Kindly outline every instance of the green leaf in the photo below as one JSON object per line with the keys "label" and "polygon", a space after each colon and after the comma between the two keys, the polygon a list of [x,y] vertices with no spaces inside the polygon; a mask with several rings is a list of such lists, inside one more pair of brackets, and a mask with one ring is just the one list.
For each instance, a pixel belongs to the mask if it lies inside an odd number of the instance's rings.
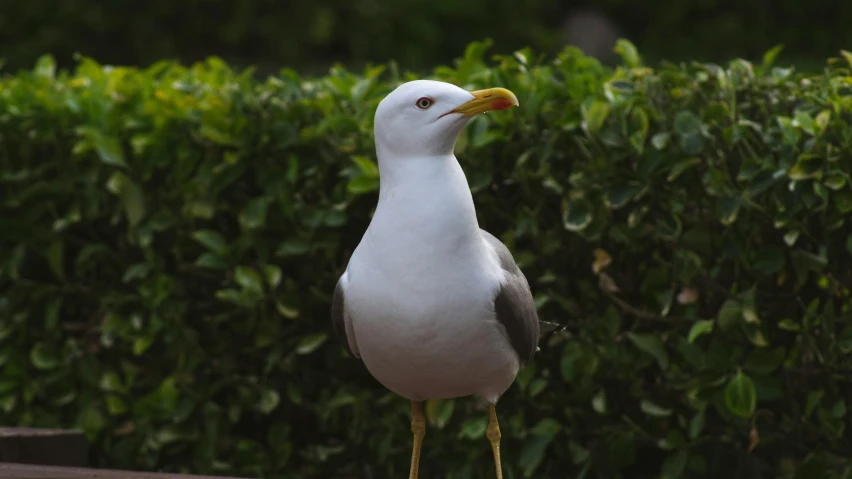
{"label": "green leaf", "polygon": [[782,346],[774,349],[762,348],[754,349],[747,358],[743,368],[755,374],[763,375],[769,374],[779,367],[785,358],[786,349]]}
{"label": "green leaf", "polygon": [[[55,332],[58,328],[60,316],[60,312],[62,308],[63,298],[62,296],[57,296],[48,302],[45,307],[44,317],[45,316],[44,324],[46,332]],[[0,368],[2,365],[2,361],[0,361]]]}
{"label": "green leaf", "polygon": [[667,417],[672,414],[672,410],[660,406],[647,399],[640,400],[640,409],[646,414],[653,417]]}
{"label": "green leaf", "polygon": [[224,270],[229,268],[229,264],[220,257],[215,254],[209,252],[205,252],[197,258],[194,264],[199,267],[220,270]]}
{"label": "green leaf", "polygon": [[838,399],[833,406],[831,413],[834,419],[841,419],[846,416],[847,411],[846,402],[842,399]]}
{"label": "green leaf", "polygon": [[668,368],[669,357],[662,340],[657,334],[651,333],[638,333],[628,332],[627,336],[636,347],[655,358],[658,362],[662,370]]}
{"label": "green leaf", "polygon": [[64,256],[64,243],[60,240],[55,240],[51,242],[46,251],[47,260],[50,267],[56,278],[62,281],[65,279]]}
{"label": "green leaf", "polygon": [[34,73],[37,77],[48,80],[52,80],[55,78],[56,62],[53,56],[45,54],[39,57],[36,62]]}
{"label": "green leaf", "polygon": [[263,292],[263,285],[259,274],[254,268],[242,266],[238,266],[234,272],[234,279],[244,290],[259,294]]}
{"label": "green leaf", "polygon": [[425,412],[430,425],[442,430],[447,424],[453,415],[455,407],[455,400],[451,399],[446,399],[442,400],[426,400]]}
{"label": "green leaf", "polygon": [[215,291],[215,297],[221,301],[227,302],[246,307],[250,307],[255,304],[257,297],[249,297],[252,293],[248,293],[244,290],[239,290],[228,288]]}
{"label": "green leaf", "polygon": [[821,401],[825,395],[825,391],[821,389],[814,391],[810,391],[807,396],[805,408],[805,418],[810,417],[816,407]]}
{"label": "green leaf", "polygon": [[784,241],[786,245],[791,247],[795,245],[800,235],[800,231],[796,230],[792,230],[785,233],[783,237]]}
{"label": "green leaf", "polygon": [[635,130],[630,135],[630,141],[636,152],[642,153],[644,150],[645,142],[647,137],[649,126],[648,116],[644,109],[640,108],[634,108],[631,113],[631,123]]}
{"label": "green leaf", "polygon": [[802,266],[814,271],[819,272],[823,270],[828,264],[828,259],[824,256],[811,253],[801,249],[797,249],[792,252],[794,263],[799,262]]}
{"label": "green leaf", "polygon": [[801,331],[801,327],[798,323],[793,320],[789,318],[785,318],[778,323],[778,327],[783,330],[795,332]]}
{"label": "green leaf", "polygon": [[267,211],[267,202],[265,198],[254,198],[246,203],[239,216],[239,220],[242,227],[246,229],[256,229],[264,225],[265,223]]}
{"label": "green leaf", "polygon": [[481,441],[485,434],[487,427],[487,419],[483,417],[474,417],[466,420],[463,424],[458,436],[460,438],[466,438],[474,440]]}
{"label": "green leaf", "polygon": [[563,225],[568,231],[577,232],[584,230],[592,221],[592,214],[591,207],[588,201],[583,198],[577,198],[568,201],[563,211]]}
{"label": "green leaf", "polygon": [[91,441],[95,434],[99,432],[106,426],[107,422],[102,413],[96,406],[92,406],[88,407],[82,408],[77,420],[77,425],[86,432]]}
{"label": "green leaf", "polygon": [[293,319],[299,317],[299,311],[291,306],[284,304],[280,302],[276,302],[276,311],[282,316],[289,319]]}
{"label": "green leaf", "polygon": [[106,185],[108,190],[112,193],[118,196],[124,208],[126,217],[131,228],[135,228],[145,215],[145,201],[142,191],[135,182],[122,172],[116,171],[111,176]]}
{"label": "green leaf", "polygon": [[701,119],[693,112],[686,110],[681,110],[676,116],[673,124],[675,132],[680,135],[695,134],[700,132],[702,124]]}
{"label": "green leaf", "polygon": [[303,238],[293,237],[295,238],[288,238],[281,243],[276,251],[276,256],[298,256],[310,252],[310,243]]}
{"label": "green leaf", "polygon": [[629,183],[616,185],[608,190],[606,200],[608,206],[613,209],[619,209],[638,196],[646,189],[646,186],[636,182]]}
{"label": "green leaf", "polygon": [[817,134],[823,134],[828,126],[831,119],[831,110],[823,110],[817,115],[815,119],[815,123],[817,130]]}
{"label": "green leaf", "polygon": [[571,455],[572,461],[575,464],[581,464],[586,462],[591,456],[590,451],[579,444],[575,441],[569,441],[568,446],[569,451]]}
{"label": "green leaf", "polygon": [[664,438],[657,441],[657,446],[662,449],[668,451],[677,450],[685,445],[685,438],[680,429],[674,428],[668,430]]}
{"label": "green leaf", "polygon": [[834,170],[829,172],[826,176],[824,180],[824,184],[829,188],[834,191],[839,191],[843,189],[849,182],[847,174],[838,170]]}
{"label": "green leaf", "polygon": [[797,111],[794,116],[793,125],[799,127],[804,131],[812,135],[815,133],[815,123],[813,119],[806,112],[802,111]]}
{"label": "green leaf", "polygon": [[368,178],[376,179],[380,177],[378,166],[369,158],[365,156],[358,155],[354,155],[352,158],[353,162],[357,165],[362,173]]}
{"label": "green leaf", "polygon": [[816,156],[810,156],[802,155],[788,172],[789,178],[796,181],[800,181],[815,178],[821,178],[822,176],[823,158]]}
{"label": "green leaf", "polygon": [[148,335],[137,337],[133,342],[132,351],[134,356],[139,356],[145,353],[150,347],[153,344],[154,338]]}
{"label": "green leaf", "polygon": [[119,397],[111,394],[106,396],[106,400],[107,410],[110,415],[116,416],[124,414],[128,410],[126,402]]}
{"label": "green leaf", "polygon": [[798,144],[800,137],[800,131],[795,127],[791,118],[786,116],[780,116],[776,118],[778,124],[781,129],[782,135],[786,144],[794,146]]}
{"label": "green leaf", "polygon": [[756,286],[751,286],[742,296],[742,311],[743,319],[748,323],[760,323],[760,319],[757,312],[756,297]]}
{"label": "green leaf", "polygon": [[738,300],[732,299],[728,299],[723,304],[718,312],[717,321],[721,329],[726,332],[729,332],[743,322],[743,306]]}
{"label": "green leaf", "polygon": [[671,168],[667,177],[667,181],[671,182],[677,179],[682,173],[695,166],[701,163],[701,160],[698,158],[693,157],[680,160]]}
{"label": "green leaf", "polygon": [[688,334],[688,342],[693,343],[696,339],[705,334],[711,333],[714,327],[715,322],[712,320],[697,320],[693,325],[690,330]]}
{"label": "green leaf", "polygon": [[227,249],[227,244],[223,236],[218,232],[210,230],[197,230],[192,233],[192,237],[198,242],[214,253],[221,255],[225,253]]}
{"label": "green leaf", "polygon": [[275,289],[280,283],[282,276],[281,268],[276,265],[264,265],[263,268],[264,277],[271,290],[272,289]]}
{"label": "green leaf", "polygon": [[786,258],[784,252],[780,247],[774,246],[769,246],[760,249],[755,256],[754,265],[755,269],[767,275],[771,275],[780,272],[786,264]]}
{"label": "green leaf", "polygon": [[4,397],[0,395],[0,409],[7,414],[11,413],[16,406],[18,401],[18,395],[8,395]]}
{"label": "green leaf", "polygon": [[347,185],[347,191],[354,194],[363,194],[372,192],[378,190],[380,182],[377,178],[362,175],[352,178]]}
{"label": "green leaf", "polygon": [[706,420],[706,416],[705,409],[702,409],[697,412],[690,421],[689,425],[688,434],[691,439],[696,439],[700,435],[704,428]]}
{"label": "green leaf", "polygon": [[656,236],[669,241],[673,241],[677,239],[681,232],[682,228],[682,222],[678,217],[670,214],[666,214],[657,220],[654,231],[655,231]]}
{"label": "green leaf", "polygon": [[84,127],[82,130],[94,147],[100,159],[104,164],[123,167],[127,166],[123,150],[119,141],[116,137],[109,135],[89,127]]}
{"label": "green leaf", "polygon": [[215,212],[214,210],[214,206],[211,202],[204,200],[197,200],[189,203],[185,208],[187,212],[188,216],[198,218],[209,219],[213,217]]}
{"label": "green leaf", "polygon": [[296,353],[300,355],[306,355],[313,352],[327,340],[327,333],[315,333],[304,337],[300,340],[296,347]]}
{"label": "green leaf", "polygon": [[122,392],[124,388],[122,381],[118,374],[112,371],[108,371],[103,373],[100,380],[99,385],[102,390],[106,392]]}
{"label": "green leaf", "polygon": [[719,198],[717,205],[717,215],[721,223],[727,226],[732,224],[736,221],[742,201],[740,197],[734,197],[727,196]]}
{"label": "green leaf", "polygon": [[686,468],[687,460],[687,449],[681,449],[666,457],[662,467],[662,479],[676,479],[680,477]]}
{"label": "green leaf", "polygon": [[547,388],[548,382],[542,378],[536,378],[531,382],[529,390],[529,397],[533,398],[543,391],[546,386]]}
{"label": "green leaf", "polygon": [[610,113],[610,107],[608,103],[598,101],[594,101],[590,107],[584,112],[584,123],[587,130],[591,135],[597,135]]}
{"label": "green leaf", "polygon": [[544,457],[546,450],[556,435],[561,430],[561,425],[555,419],[549,418],[541,420],[533,427],[525,441],[521,453],[519,462],[525,477],[530,477],[540,465]]}
{"label": "green leaf", "polygon": [[741,371],[738,371],[725,388],[724,397],[726,406],[729,411],[738,416],[745,418],[750,418],[754,413],[756,406],[756,391],[752,379]]}
{"label": "green leaf", "polygon": [[604,389],[600,389],[595,395],[592,399],[592,406],[593,410],[599,414],[605,414],[607,410],[606,397],[606,392]]}
{"label": "green leaf", "polygon": [[841,54],[850,66],[852,66],[852,52],[851,52],[844,50],[840,50]]}
{"label": "green leaf", "polygon": [[129,283],[135,280],[145,279],[151,271],[152,265],[148,263],[138,263],[128,267],[123,276],[122,277],[122,283]]}
{"label": "green leaf", "polygon": [[265,389],[262,393],[259,401],[256,407],[262,413],[267,415],[277,408],[280,402],[280,396],[278,392],[274,390],[270,389]]}
{"label": "green leaf", "polygon": [[37,343],[30,351],[30,361],[34,367],[40,370],[50,370],[55,368],[60,365],[60,360],[56,351],[43,343]]}
{"label": "green leaf", "polygon": [[620,56],[624,65],[630,68],[636,68],[642,65],[640,56],[636,47],[628,40],[620,37],[617,41],[613,51]]}
{"label": "green leaf", "polygon": [[662,132],[654,135],[651,140],[652,144],[657,150],[661,150],[665,149],[669,142],[671,137],[671,133],[667,132]]}
{"label": "green leaf", "polygon": [[560,365],[560,371],[564,380],[568,382],[572,382],[581,378],[585,378],[593,375],[599,366],[599,360],[597,356],[594,352],[580,346],[570,347],[565,348]]}
{"label": "green leaf", "polygon": [[783,44],[778,44],[764,53],[762,60],[761,68],[766,71],[774,64],[775,60],[784,48]]}
{"label": "green leaf", "polygon": [[681,136],[680,145],[685,154],[692,155],[700,154],[704,147],[704,141],[700,133],[695,132],[691,133],[688,133]]}
{"label": "green leaf", "polygon": [[[825,457],[817,452],[813,452],[808,455],[797,469],[792,479],[800,479],[829,478],[837,477],[841,479],[849,479],[849,474],[844,472],[843,476],[831,474]],[[847,57],[847,61],[852,62],[852,57]]]}

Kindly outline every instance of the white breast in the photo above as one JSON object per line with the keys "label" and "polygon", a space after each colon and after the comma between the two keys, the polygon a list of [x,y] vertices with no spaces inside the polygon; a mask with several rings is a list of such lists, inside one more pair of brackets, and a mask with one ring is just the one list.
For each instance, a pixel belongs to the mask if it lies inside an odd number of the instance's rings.
{"label": "white breast", "polygon": [[503,276],[495,255],[481,237],[469,191],[462,175],[463,188],[457,181],[461,171],[453,157],[446,165],[429,164],[429,168],[445,169],[446,173],[420,176],[420,181],[385,189],[371,224],[353,255],[347,268],[346,305],[361,356],[368,369],[385,387],[411,400],[479,395],[492,402],[510,386],[518,370],[518,359],[506,337],[505,330],[494,317],[493,300]]}

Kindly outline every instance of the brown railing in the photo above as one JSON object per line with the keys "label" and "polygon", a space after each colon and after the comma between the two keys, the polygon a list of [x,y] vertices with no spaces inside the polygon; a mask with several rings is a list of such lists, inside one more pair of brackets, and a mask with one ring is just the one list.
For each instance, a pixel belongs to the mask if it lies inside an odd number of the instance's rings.
{"label": "brown railing", "polygon": [[87,468],[88,442],[82,431],[21,428],[0,428],[0,479],[164,479],[229,479],[221,477],[126,471]]}

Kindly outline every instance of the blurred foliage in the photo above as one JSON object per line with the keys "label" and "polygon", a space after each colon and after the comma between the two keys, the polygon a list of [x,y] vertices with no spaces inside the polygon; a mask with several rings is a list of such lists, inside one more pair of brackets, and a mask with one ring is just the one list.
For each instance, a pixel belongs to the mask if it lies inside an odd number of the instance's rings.
{"label": "blurred foliage", "polygon": [[564,46],[566,21],[575,12],[593,10],[606,15],[649,59],[723,61],[736,56],[753,60],[778,43],[786,45],[785,58],[819,69],[818,60],[852,45],[852,3],[832,0],[704,0],[696,3],[677,0],[572,0],[533,0],[520,3],[510,0],[431,0],[376,1],[372,0],[281,1],[269,0],[149,0],[142,2],[131,0],[29,0],[25,2],[4,1],[0,7],[0,57],[9,69],[31,68],[37,57],[46,52],[55,56],[61,66],[73,67],[72,56],[77,52],[105,63],[147,66],[166,57],[190,63],[216,54],[233,65],[257,67],[269,73],[283,66],[320,73],[335,61],[359,68],[367,62],[382,63],[394,58],[407,70],[425,71],[434,65],[449,62],[468,42],[487,37],[494,38],[496,51],[507,53],[526,46],[547,54],[555,54]]}
{"label": "blurred foliage", "polygon": [[[775,49],[761,62],[646,66],[632,43],[620,42],[618,68],[607,68],[570,47],[549,60],[526,50],[486,60],[487,43],[472,43],[458,62],[434,70],[432,77],[470,88],[504,85],[518,94],[520,108],[474,119],[458,140],[458,154],[474,193],[482,226],[506,241],[530,280],[542,318],[565,327],[543,339],[540,351],[499,404],[506,478],[852,478],[849,401],[852,396],[852,224],[852,127],[852,55],[829,60],[819,75],[772,66]],[[324,77],[306,78],[288,70],[261,80],[216,58],[187,67],[163,61],[145,69],[105,67],[85,58],[69,73],[44,56],[33,69],[0,80],[0,424],[84,428],[91,439],[94,466],[286,478],[403,477],[410,459],[409,404],[382,388],[331,336],[330,299],[336,281],[365,229],[376,201],[377,174],[372,139],[372,114],[382,96],[410,76],[379,65],[357,74],[337,67]],[[421,478],[493,478],[485,411],[471,399],[430,402]]]}

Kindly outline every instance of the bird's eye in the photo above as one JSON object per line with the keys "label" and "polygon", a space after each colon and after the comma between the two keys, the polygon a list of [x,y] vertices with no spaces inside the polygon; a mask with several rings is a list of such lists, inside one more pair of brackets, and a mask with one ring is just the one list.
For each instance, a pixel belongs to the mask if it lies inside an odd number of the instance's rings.
{"label": "bird's eye", "polygon": [[427,97],[420,97],[416,102],[416,106],[421,109],[425,110],[429,108],[434,104],[433,100]]}

